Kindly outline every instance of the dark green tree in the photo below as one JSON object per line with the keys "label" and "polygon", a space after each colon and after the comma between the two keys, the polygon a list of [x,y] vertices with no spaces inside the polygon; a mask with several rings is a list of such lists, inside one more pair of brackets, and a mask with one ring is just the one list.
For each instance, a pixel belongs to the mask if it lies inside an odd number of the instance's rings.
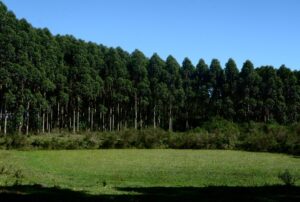
{"label": "dark green tree", "polygon": [[129,67],[130,78],[131,78],[133,88],[133,92],[134,96],[133,95],[134,105],[134,128],[137,129],[138,127],[138,119],[139,121],[139,127],[142,128],[146,117],[145,116],[146,107],[148,106],[149,102],[148,96],[150,92],[149,87],[149,83],[147,69],[148,61],[144,54],[138,50],[135,50],[131,55],[131,59]]}

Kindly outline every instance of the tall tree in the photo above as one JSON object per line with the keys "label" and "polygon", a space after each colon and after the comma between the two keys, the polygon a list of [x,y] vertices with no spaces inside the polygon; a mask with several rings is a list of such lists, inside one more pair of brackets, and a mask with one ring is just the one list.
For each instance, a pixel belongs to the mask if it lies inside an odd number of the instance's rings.
{"label": "tall tree", "polygon": [[168,108],[168,116],[169,122],[168,127],[169,131],[173,131],[173,126],[174,118],[177,114],[178,117],[178,113],[179,109],[183,106],[184,91],[182,87],[182,81],[180,73],[180,66],[174,57],[170,56],[168,56],[166,62],[166,67],[167,73],[166,82],[168,90],[167,101],[169,105]]}
{"label": "tall tree", "polygon": [[210,88],[209,77],[209,70],[208,66],[203,59],[200,59],[196,67],[195,75],[194,90],[196,96],[195,101],[196,101],[196,105],[194,110],[196,110],[196,117],[195,117],[197,121],[202,121],[207,119],[208,117],[208,112],[209,112],[208,108],[210,97],[209,92]]}
{"label": "tall tree", "polygon": [[163,97],[160,91],[158,91],[164,81],[162,79],[162,73],[165,68],[165,63],[156,53],[150,58],[148,68],[148,75],[150,84],[151,96],[151,105],[153,112],[153,127],[156,128],[157,124],[157,116],[159,117],[158,122],[159,124],[160,122],[160,118],[161,112],[159,111],[161,107],[162,103],[162,99]]}
{"label": "tall tree", "polygon": [[224,92],[223,99],[223,113],[224,117],[231,120],[235,117],[236,113],[235,103],[239,102],[238,101],[236,96],[237,94],[238,83],[239,75],[239,71],[236,64],[234,60],[230,58],[227,63],[226,62],[224,73],[225,71],[225,82],[223,88],[223,94]]}
{"label": "tall tree", "polygon": [[280,108],[281,106],[280,121],[284,123],[291,123],[295,122],[299,120],[299,113],[300,107],[299,103],[300,99],[300,92],[299,83],[298,85],[296,74],[284,65],[283,65],[277,70],[277,74],[281,80],[282,84],[282,94],[284,98],[284,103],[281,103]]}
{"label": "tall tree", "polygon": [[239,114],[239,120],[246,121],[255,120],[254,118],[255,110],[258,104],[259,92],[259,83],[261,82],[261,78],[254,69],[254,67],[251,61],[247,60],[243,65],[243,66],[239,75],[239,88],[238,86],[239,102],[238,104],[239,108],[238,112]]}
{"label": "tall tree", "polygon": [[132,81],[133,85],[132,84],[133,88],[134,98],[133,96],[134,104],[134,128],[137,129],[138,127],[138,116],[139,118],[140,128],[144,127],[143,126],[143,123],[145,118],[143,113],[145,113],[145,107],[147,107],[149,103],[148,97],[149,93],[149,82],[147,74],[147,69],[148,61],[144,54],[138,50],[135,50],[131,55],[131,59],[129,67],[130,77]]}
{"label": "tall tree", "polygon": [[211,62],[209,69],[209,82],[210,106],[210,111],[212,116],[217,116],[221,115],[222,111],[222,106],[223,94],[224,94],[223,90],[223,86],[225,82],[225,77],[224,72],[220,64],[219,60],[215,59],[214,58]]}
{"label": "tall tree", "polygon": [[185,124],[185,128],[188,129],[190,128],[190,120],[193,115],[193,113],[195,94],[193,90],[193,85],[194,79],[193,79],[195,68],[192,63],[188,58],[185,58],[182,64],[181,73],[183,89],[185,94],[185,100],[184,98],[185,105],[183,109],[184,113]]}

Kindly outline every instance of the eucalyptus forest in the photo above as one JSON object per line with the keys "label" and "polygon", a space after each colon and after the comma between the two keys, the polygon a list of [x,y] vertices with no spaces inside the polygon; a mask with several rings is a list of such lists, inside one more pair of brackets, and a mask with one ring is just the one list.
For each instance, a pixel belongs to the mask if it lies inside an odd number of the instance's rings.
{"label": "eucalyptus forest", "polygon": [[249,60],[245,61],[242,67],[238,67],[233,59],[229,59],[223,68],[218,59],[213,59],[209,64],[201,58],[196,66],[186,57],[181,65],[175,58],[170,55],[165,60],[155,53],[148,59],[139,49],[129,53],[119,47],[113,48],[77,39],[70,35],[63,36],[59,35],[54,36],[47,28],[41,29],[32,27],[25,19],[17,19],[13,13],[7,9],[4,4],[0,2],[0,132],[5,134],[12,133],[26,134],[31,133],[45,133],[54,130],[67,130],[73,133],[81,131],[118,131],[127,128],[141,129],[148,128],[160,128],[171,131],[186,131],[197,127],[214,117],[220,117],[226,120],[237,123],[249,122],[278,123],[284,125],[298,122],[300,118],[300,72],[288,68],[283,65],[278,68],[271,66],[254,67],[253,63]]}

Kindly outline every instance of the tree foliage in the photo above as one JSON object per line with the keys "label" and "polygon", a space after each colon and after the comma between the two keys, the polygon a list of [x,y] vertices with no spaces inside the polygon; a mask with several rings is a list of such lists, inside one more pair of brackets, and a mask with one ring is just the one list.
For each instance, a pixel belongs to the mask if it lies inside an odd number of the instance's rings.
{"label": "tree foliage", "polygon": [[112,131],[127,128],[141,129],[151,127],[157,127],[169,130],[186,130],[195,128],[215,117],[221,117],[229,121],[238,122],[276,122],[283,124],[299,122],[300,116],[300,71],[293,71],[283,65],[278,69],[271,66],[264,66],[257,68],[248,59],[239,70],[233,59],[229,59],[223,70],[220,61],[214,58],[208,66],[202,58],[195,67],[189,59],[185,58],[181,66],[172,55],[164,60],[156,53],[148,59],[139,49],[129,53],[119,48],[109,48],[105,46],[77,39],[70,35],[62,36],[58,35],[54,36],[48,29],[38,29],[33,27],[24,19],[18,20],[12,12],[8,11],[4,4],[0,2],[0,133],[45,133],[54,130],[67,130],[77,132],[84,130]]}

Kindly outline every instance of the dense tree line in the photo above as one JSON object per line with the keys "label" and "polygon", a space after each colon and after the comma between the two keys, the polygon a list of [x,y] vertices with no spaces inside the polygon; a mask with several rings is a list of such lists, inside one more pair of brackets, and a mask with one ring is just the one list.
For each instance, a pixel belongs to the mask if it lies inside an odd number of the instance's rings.
{"label": "dense tree line", "polygon": [[218,59],[213,59],[209,65],[201,58],[196,66],[186,57],[181,66],[172,55],[163,61],[156,53],[149,59],[141,51],[136,50],[131,54],[119,48],[110,48],[93,43],[79,40],[71,36],[54,36],[46,29],[35,29],[25,19],[17,20],[14,14],[7,10],[6,6],[0,2],[0,133],[26,133],[33,132],[44,133],[53,130],[69,130],[75,133],[83,130],[96,131],[112,131],[127,128],[141,129],[150,127],[184,131],[198,126],[202,123],[214,117],[220,117],[235,122],[276,122],[282,124],[298,122],[300,118],[300,72],[292,70],[282,65],[278,70],[271,66],[263,66],[256,69],[248,59],[239,69],[233,59],[229,59],[223,69]]}

